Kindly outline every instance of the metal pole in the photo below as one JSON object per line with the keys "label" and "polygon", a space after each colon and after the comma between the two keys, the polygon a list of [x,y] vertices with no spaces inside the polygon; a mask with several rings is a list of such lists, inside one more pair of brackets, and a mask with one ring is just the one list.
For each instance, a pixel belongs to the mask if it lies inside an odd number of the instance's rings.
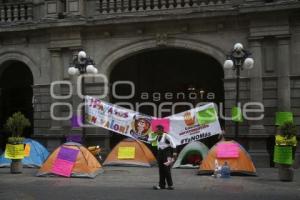
{"label": "metal pole", "polygon": [[[85,98],[83,98],[82,103],[83,101],[82,112],[82,125],[83,123],[82,132],[82,143],[86,145],[86,134],[84,126],[85,124]],[[84,97],[85,92],[84,83],[84,77],[83,75],[81,83],[81,88],[82,94]]]}
{"label": "metal pole", "polygon": [[[238,110],[239,102],[239,90],[240,74],[240,66],[237,65],[236,68],[236,104]],[[239,129],[239,123],[237,120],[235,123],[235,137],[237,140]]]}

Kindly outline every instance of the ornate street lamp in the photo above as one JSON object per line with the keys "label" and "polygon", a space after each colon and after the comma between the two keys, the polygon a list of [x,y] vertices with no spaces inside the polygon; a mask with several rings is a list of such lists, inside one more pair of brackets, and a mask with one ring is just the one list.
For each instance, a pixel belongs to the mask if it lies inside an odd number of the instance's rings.
{"label": "ornate street lamp", "polygon": [[88,73],[93,74],[97,74],[98,72],[97,68],[94,67],[95,63],[94,62],[91,58],[87,56],[86,52],[82,51],[81,51],[77,54],[79,55],[74,56],[73,60],[68,70],[69,75],[74,76],[72,75],[76,75]]}
{"label": "ornate street lamp", "polygon": [[[82,51],[79,51],[78,55],[75,55],[70,66],[68,70],[68,73],[70,76],[81,75],[88,73],[89,74],[97,74],[98,72],[97,68],[95,66],[95,62],[88,56],[87,56],[86,52]],[[84,144],[86,141],[86,135],[84,127],[82,127],[82,138]],[[81,84],[81,92],[84,96],[84,77],[82,77]],[[83,104],[82,113],[83,125],[85,122],[85,108],[84,104]],[[83,99],[83,103],[84,103],[85,103],[85,99]]]}
{"label": "ornate street lamp", "polygon": [[[236,105],[238,108],[239,100],[239,89],[240,75],[240,71],[244,69],[252,69],[254,64],[254,60],[250,57],[251,55],[251,53],[243,48],[243,45],[240,43],[236,43],[234,46],[233,50],[231,51],[229,55],[227,55],[227,59],[224,63],[223,67],[225,68],[223,69],[231,69],[236,71]],[[239,129],[239,122],[236,121],[235,124],[235,138],[237,138]]]}

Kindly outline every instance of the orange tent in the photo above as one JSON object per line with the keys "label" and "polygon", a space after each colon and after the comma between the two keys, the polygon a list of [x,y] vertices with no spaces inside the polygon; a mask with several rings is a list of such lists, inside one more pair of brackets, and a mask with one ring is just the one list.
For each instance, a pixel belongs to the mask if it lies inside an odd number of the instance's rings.
{"label": "orange tent", "polygon": [[54,175],[51,171],[54,163],[61,148],[64,147],[71,149],[79,150],[74,166],[72,170],[71,177],[86,177],[93,178],[101,172],[103,171],[102,167],[95,157],[83,146],[81,144],[72,142],[69,142],[62,145],[55,150],[48,158],[44,163],[36,175],[39,176]]}
{"label": "orange tent", "polygon": [[105,166],[119,165],[128,166],[136,166],[151,167],[151,165],[155,164],[156,160],[154,156],[144,143],[134,140],[130,138],[127,138],[118,143],[109,154],[103,164]]}
{"label": "orange tent", "polygon": [[[234,141],[222,141],[220,142],[219,142],[211,148],[206,157],[202,162],[199,169],[198,174],[204,174],[213,173],[215,169],[215,160],[217,160],[219,165],[224,165],[225,161],[227,162],[230,168],[232,174],[256,175],[256,169],[252,161],[250,156],[246,151],[241,145]],[[236,156],[230,157],[219,156],[218,152],[218,145],[229,146],[227,145],[232,145],[237,147],[236,151]],[[225,151],[230,151],[229,149],[225,149]]]}

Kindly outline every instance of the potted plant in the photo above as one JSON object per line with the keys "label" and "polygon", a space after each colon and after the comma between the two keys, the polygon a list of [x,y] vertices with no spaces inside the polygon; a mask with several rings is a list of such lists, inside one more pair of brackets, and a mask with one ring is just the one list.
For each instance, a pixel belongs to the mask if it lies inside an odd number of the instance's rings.
{"label": "potted plant", "polygon": [[297,144],[296,133],[297,133],[296,126],[291,122],[285,122],[285,123],[280,126],[279,125],[278,131],[275,137],[275,145],[274,162],[278,164],[279,174],[279,179],[282,181],[293,181],[294,172],[293,171],[292,165],[294,161],[295,156],[295,152]]}
{"label": "potted plant", "polygon": [[31,125],[29,121],[21,112],[16,112],[18,113],[14,113],[11,117],[10,116],[6,122],[5,126],[7,130],[11,132],[11,137],[8,138],[8,142],[6,152],[7,150],[6,156],[12,160],[11,165],[11,173],[22,173],[22,162],[21,162],[24,156],[24,138],[22,137],[21,136],[25,128],[30,126]]}

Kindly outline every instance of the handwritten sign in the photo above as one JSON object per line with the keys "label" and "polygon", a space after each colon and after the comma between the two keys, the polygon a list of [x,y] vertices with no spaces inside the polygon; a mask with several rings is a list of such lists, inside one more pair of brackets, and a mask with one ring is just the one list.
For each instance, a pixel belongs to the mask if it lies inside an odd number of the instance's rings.
{"label": "handwritten sign", "polygon": [[211,107],[209,108],[208,108],[204,110],[197,112],[197,119],[199,124],[202,125],[203,125],[215,122],[217,119],[217,114],[215,108]]}
{"label": "handwritten sign", "polygon": [[60,159],[56,159],[53,164],[51,171],[52,173],[63,176],[68,177],[70,177],[74,166],[74,162],[72,162],[65,160]]}
{"label": "handwritten sign", "polygon": [[221,143],[217,144],[217,158],[238,158],[239,156],[239,148],[238,144],[234,143]]}
{"label": "handwritten sign", "polygon": [[79,152],[79,150],[69,148],[65,147],[61,147],[59,152],[57,156],[57,159],[60,159],[65,160],[71,162],[75,162],[78,154]]}
{"label": "handwritten sign", "polygon": [[152,131],[156,132],[157,130],[157,126],[159,125],[163,126],[164,130],[164,132],[168,133],[170,128],[170,120],[168,119],[161,118],[159,119],[152,119],[151,123],[151,127]]}
{"label": "handwritten sign", "polygon": [[31,150],[30,144],[26,144],[25,147],[24,151],[24,155],[25,157],[29,157],[30,155],[30,148]]}
{"label": "handwritten sign", "polygon": [[135,147],[119,147],[118,150],[118,159],[134,159],[135,157]]}
{"label": "handwritten sign", "polygon": [[6,144],[5,154],[5,158],[10,159],[23,159],[24,157],[24,144],[13,145],[11,144]]}
{"label": "handwritten sign", "polygon": [[292,151],[292,146],[278,146],[276,145],[274,149],[274,161],[275,163],[284,164],[289,164],[289,165],[293,164]]}
{"label": "handwritten sign", "polygon": [[293,122],[293,113],[291,112],[276,112],[276,125],[280,126],[281,125],[282,125],[287,122]]}

